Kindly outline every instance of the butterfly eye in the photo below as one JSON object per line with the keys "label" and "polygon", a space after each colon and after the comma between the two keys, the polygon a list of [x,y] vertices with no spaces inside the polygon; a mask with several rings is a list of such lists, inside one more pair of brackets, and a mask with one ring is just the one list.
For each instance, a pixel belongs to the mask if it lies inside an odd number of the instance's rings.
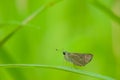
{"label": "butterfly eye", "polygon": [[67,54],[65,53],[67,52],[63,52],[63,55]]}

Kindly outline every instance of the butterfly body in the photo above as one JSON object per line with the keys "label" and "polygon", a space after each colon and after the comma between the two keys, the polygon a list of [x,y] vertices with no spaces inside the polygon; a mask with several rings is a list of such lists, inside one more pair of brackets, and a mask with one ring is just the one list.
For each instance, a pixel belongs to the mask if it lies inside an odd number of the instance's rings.
{"label": "butterfly body", "polygon": [[65,51],[64,53],[63,51],[63,53],[65,60],[66,60],[74,64],[75,65],[80,66],[84,66],[90,62],[92,60],[93,56],[92,54],[88,54],[80,53],[70,53]]}

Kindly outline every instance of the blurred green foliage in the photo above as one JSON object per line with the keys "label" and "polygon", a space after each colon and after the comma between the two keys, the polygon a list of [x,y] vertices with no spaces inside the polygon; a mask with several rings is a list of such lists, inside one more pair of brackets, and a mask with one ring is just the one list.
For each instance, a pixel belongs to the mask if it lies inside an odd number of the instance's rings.
{"label": "blurred green foliage", "polygon": [[[112,7],[113,9],[117,9],[113,7],[118,5],[116,1],[112,0],[101,0],[97,2],[96,0],[61,0],[61,1],[52,6],[50,6],[40,13],[40,14],[35,17],[27,24],[11,36],[3,46],[0,46],[0,64],[44,64],[58,66],[64,65],[65,66],[72,66],[72,65],[64,61],[64,59],[61,51],[56,52],[55,49],[65,50],[71,52],[92,53],[94,56],[93,60],[87,65],[84,67],[79,67],[79,70],[80,69],[101,74],[112,77],[118,79],[120,79],[119,75],[120,75],[119,71],[120,61],[120,49],[119,51],[120,43],[120,35],[119,37],[120,31],[119,22],[120,19],[114,14],[111,15],[112,11]],[[41,7],[45,4],[51,2],[51,0],[1,0],[0,3],[0,41],[4,40],[5,38],[19,26],[21,22],[34,12],[40,7]],[[47,80],[51,79],[52,80],[100,80],[95,78],[87,76],[80,75],[63,71],[45,69],[41,68],[7,68],[9,69],[4,68],[0,68],[0,80]],[[106,6],[107,8],[105,9],[98,4],[102,4],[102,6]],[[111,13],[106,10],[110,9]],[[113,17],[115,16],[116,18]]]}

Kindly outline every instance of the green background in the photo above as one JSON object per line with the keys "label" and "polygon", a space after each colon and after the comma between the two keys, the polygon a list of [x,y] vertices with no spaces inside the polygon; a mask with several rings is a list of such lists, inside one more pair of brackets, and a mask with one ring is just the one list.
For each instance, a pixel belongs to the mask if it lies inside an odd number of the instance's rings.
{"label": "green background", "polygon": [[[96,73],[119,79],[120,71],[119,69],[120,65],[120,23],[120,19],[115,18],[115,16],[119,15],[120,1],[109,0],[62,0],[54,5],[47,8],[31,20],[28,24],[23,27],[12,36],[8,40],[4,45],[0,47],[0,64],[39,64],[59,66],[65,66],[74,67],[70,62],[65,61],[63,56],[62,51],[65,50],[69,52],[92,53],[94,57],[92,61],[84,67],[78,67],[79,69]],[[51,2],[51,0],[0,0],[0,41],[2,42],[3,39],[19,26],[21,22],[33,13],[40,7],[47,3]],[[0,68],[0,80],[101,80],[98,78],[91,77],[84,75],[76,74],[69,72],[58,70],[43,68],[32,68],[26,67],[28,68]],[[107,9],[117,14],[112,15]],[[100,6],[100,4],[107,7],[106,9]],[[58,51],[55,50],[58,49]]]}

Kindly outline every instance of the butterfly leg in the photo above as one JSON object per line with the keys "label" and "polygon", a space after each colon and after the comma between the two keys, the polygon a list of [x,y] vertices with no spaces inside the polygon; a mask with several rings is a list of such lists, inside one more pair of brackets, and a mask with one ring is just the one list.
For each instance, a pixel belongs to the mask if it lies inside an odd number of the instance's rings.
{"label": "butterfly leg", "polygon": [[78,69],[79,69],[78,66],[77,67],[74,63],[73,66],[73,68]]}

